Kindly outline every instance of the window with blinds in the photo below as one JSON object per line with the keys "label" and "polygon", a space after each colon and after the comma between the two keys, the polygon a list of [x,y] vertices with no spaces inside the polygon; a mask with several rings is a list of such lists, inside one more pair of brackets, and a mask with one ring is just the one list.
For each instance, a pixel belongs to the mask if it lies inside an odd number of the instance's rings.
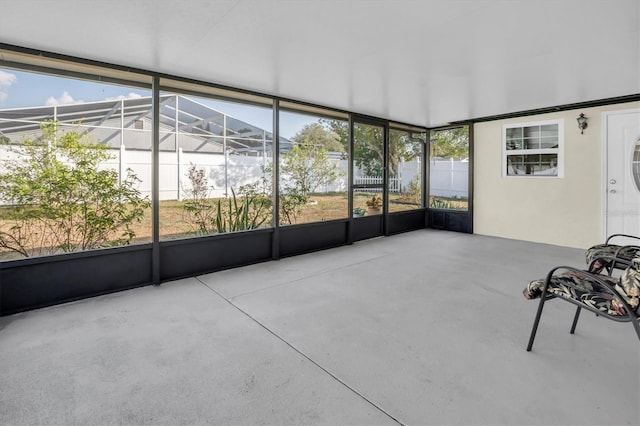
{"label": "window with blinds", "polygon": [[503,177],[529,176],[550,177],[563,177],[562,150],[563,134],[561,120],[555,120],[543,122],[503,125]]}

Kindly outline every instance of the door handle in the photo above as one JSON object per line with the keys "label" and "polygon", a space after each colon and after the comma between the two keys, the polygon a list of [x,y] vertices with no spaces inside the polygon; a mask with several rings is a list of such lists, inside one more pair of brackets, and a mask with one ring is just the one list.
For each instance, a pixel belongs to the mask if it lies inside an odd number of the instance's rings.
{"label": "door handle", "polygon": [[616,192],[616,190],[615,189],[611,189],[609,192],[612,194],[615,194]]}
{"label": "door handle", "polygon": [[612,179],[608,182],[611,184],[615,184],[618,182],[614,179]]}

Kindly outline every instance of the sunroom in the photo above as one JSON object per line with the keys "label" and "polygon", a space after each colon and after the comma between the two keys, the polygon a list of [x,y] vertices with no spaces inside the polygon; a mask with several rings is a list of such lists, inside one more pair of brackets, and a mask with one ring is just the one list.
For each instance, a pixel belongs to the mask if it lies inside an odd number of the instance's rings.
{"label": "sunroom", "polygon": [[[287,322],[274,308],[308,309],[328,324],[332,314],[349,317],[338,299],[316,312],[315,297],[269,300],[268,292],[297,280],[333,281],[329,298],[342,296],[354,301],[347,278],[359,274],[399,281],[399,305],[411,319],[440,323],[412,304],[409,283],[431,282],[437,298],[465,299],[465,288],[456,287],[452,297],[441,283],[459,272],[465,280],[496,278],[496,288],[486,287],[487,303],[507,292],[520,303],[522,286],[561,261],[584,264],[577,254],[615,233],[640,235],[640,5],[636,1],[254,1],[128,2],[125,8],[113,2],[4,2],[0,29],[0,315],[8,328],[14,320],[45,317],[49,310],[100,303],[99,309],[130,310],[126,294],[144,305],[146,292],[163,292],[180,301],[180,284],[204,286],[360,398],[364,409],[353,416],[264,417],[266,423],[365,423],[370,406],[381,416],[371,423],[473,423],[474,402],[469,398],[460,417],[426,416],[414,404],[404,405],[375,386],[369,388],[363,370],[352,386],[340,368],[357,368],[349,363],[335,367],[330,359],[311,355],[318,349],[312,339],[297,346]],[[395,311],[379,305],[374,293],[391,290],[373,285],[360,304],[347,307],[382,322]],[[580,351],[589,348],[587,327],[595,327],[595,338],[606,338],[637,354],[637,345],[608,332],[610,324],[586,325]],[[61,414],[56,421],[153,423],[153,415],[129,419]],[[565,413],[539,417],[541,423],[585,422],[589,418]],[[260,415],[216,417],[215,423],[260,422]],[[402,339],[418,339],[407,323],[390,321],[409,328],[400,334],[400,347],[412,346]],[[496,319],[530,325],[534,314]],[[484,422],[509,423],[489,410],[479,417]],[[14,414],[7,421],[28,423],[37,418]],[[639,395],[638,380],[625,386],[628,395]],[[390,352],[384,362],[406,358],[407,352]],[[465,260],[477,270],[463,272],[465,257],[475,252],[479,258]],[[473,326],[472,340],[491,339]],[[515,422],[535,422],[536,416],[511,417]],[[249,299],[255,293],[268,295],[254,306]],[[187,423],[202,423],[206,417],[181,417]],[[430,395],[445,405],[447,391]],[[637,421],[628,411],[615,419]],[[315,325],[304,323],[301,333],[313,332]],[[118,297],[117,308],[100,305]],[[429,296],[416,288],[416,301]],[[507,368],[518,368],[512,356]],[[373,268],[359,270],[359,261]]]}

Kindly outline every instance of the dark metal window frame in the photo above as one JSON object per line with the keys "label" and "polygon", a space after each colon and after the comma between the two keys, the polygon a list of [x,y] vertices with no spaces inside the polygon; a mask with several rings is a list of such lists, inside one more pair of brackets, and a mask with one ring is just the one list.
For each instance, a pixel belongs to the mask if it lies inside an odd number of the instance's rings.
{"label": "dark metal window frame", "polygon": [[[427,205],[426,203],[427,183],[425,175],[426,168],[426,164],[428,160],[428,153],[427,151],[430,132],[427,128],[412,127],[401,125],[391,122],[389,125],[389,142],[390,144],[391,131],[404,131],[409,133],[410,137],[412,133],[425,133],[425,141],[421,143],[421,147],[420,160],[422,164],[421,171],[421,178],[422,188],[420,200],[420,209],[426,209]],[[404,210],[399,212],[390,212],[389,214],[391,215],[404,213]]]}
{"label": "dark metal window frame", "polygon": [[[383,130],[383,180],[381,184],[375,184],[357,185],[353,184],[353,170],[350,177],[349,188],[349,198],[353,200],[353,190],[359,188],[382,188],[382,197],[384,201],[382,204],[382,214],[366,219],[370,223],[374,218],[379,220],[381,215],[380,231],[378,235],[388,235],[388,162],[389,126],[389,122],[387,121],[357,114],[353,114],[353,120],[351,130],[352,139],[353,141],[350,159],[350,164],[353,169],[353,157],[355,141],[353,131],[356,124],[361,124],[376,127],[381,127]],[[362,218],[358,218],[358,222],[364,222]],[[354,215],[351,213],[352,220]],[[366,231],[369,233],[372,231]]]}
{"label": "dark metal window frame", "polygon": [[[338,112],[332,113],[332,111],[322,107],[316,106],[310,108],[309,106],[282,100],[278,100],[278,135],[280,127],[280,113],[283,112],[307,116],[333,120],[339,120],[347,123],[349,127],[348,138],[351,138],[351,125],[349,119],[351,115],[345,115]],[[306,222],[298,224],[290,224],[284,226],[286,227],[325,222],[336,220],[343,220],[350,219],[352,215],[351,197],[347,197],[348,201],[347,205],[348,213],[344,217],[312,222]],[[349,149],[347,153],[348,169],[351,163],[352,149],[350,142],[347,143]],[[280,175],[279,171],[280,161],[280,146],[278,146],[278,176]],[[277,227],[282,227],[278,216]],[[350,182],[347,183],[347,194],[348,194]],[[347,172],[347,180],[349,180],[349,169]],[[278,194],[279,195],[279,187]],[[279,196],[278,197],[279,204]]]}
{"label": "dark metal window frame", "polygon": [[429,129],[426,149],[431,153],[431,133],[442,130],[447,130],[459,128],[467,126],[468,130],[469,146],[468,190],[468,210],[462,211],[429,208],[430,190],[430,165],[429,158],[430,154],[427,154],[426,166],[423,171],[427,175],[426,189],[423,193],[427,209],[427,215],[428,227],[459,232],[469,233],[473,233],[473,225],[474,173],[474,125],[475,121],[470,120],[465,122],[460,122],[450,125],[433,128]]}

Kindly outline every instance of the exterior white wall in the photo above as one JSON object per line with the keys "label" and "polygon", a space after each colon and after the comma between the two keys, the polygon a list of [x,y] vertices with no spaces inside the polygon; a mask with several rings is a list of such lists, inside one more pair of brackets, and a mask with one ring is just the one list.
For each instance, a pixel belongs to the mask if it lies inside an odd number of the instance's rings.
{"label": "exterior white wall", "polygon": [[[640,107],[640,102],[629,103],[582,109],[474,124],[474,233],[579,248],[586,248],[601,241],[603,233],[603,196],[604,148],[602,112]],[[552,119],[564,119],[564,178],[534,177],[502,177],[502,125],[509,123],[525,123]],[[576,119],[581,112],[588,116],[588,127],[581,135]]]}

